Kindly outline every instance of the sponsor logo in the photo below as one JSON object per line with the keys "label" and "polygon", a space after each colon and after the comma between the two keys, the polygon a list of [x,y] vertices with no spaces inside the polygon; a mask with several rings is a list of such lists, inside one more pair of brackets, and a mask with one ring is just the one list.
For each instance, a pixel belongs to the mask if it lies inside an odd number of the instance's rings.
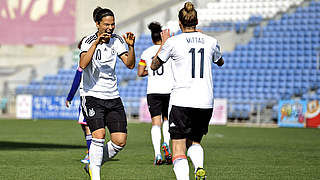
{"label": "sponsor logo", "polygon": [[172,123],[168,126],[171,127],[175,127],[177,126],[173,123]]}

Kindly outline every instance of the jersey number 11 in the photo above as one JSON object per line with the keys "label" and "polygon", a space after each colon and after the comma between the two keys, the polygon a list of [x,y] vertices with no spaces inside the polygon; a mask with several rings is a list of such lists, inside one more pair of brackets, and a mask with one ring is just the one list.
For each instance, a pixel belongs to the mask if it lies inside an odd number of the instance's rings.
{"label": "jersey number 11", "polygon": [[[200,50],[196,53],[200,53],[200,59],[201,57],[200,64],[200,78],[203,78],[204,61],[204,48],[200,48]],[[195,58],[196,59],[195,55],[196,57],[195,50],[196,52],[195,48],[191,48],[189,52],[190,54],[191,52],[192,60],[192,78],[195,78],[195,60],[196,62]]]}

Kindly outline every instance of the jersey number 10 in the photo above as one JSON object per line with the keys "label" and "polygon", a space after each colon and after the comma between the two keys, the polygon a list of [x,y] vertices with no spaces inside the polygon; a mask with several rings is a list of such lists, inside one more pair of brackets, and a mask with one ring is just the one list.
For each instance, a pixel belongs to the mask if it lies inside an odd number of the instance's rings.
{"label": "jersey number 10", "polygon": [[[200,50],[196,53],[200,53],[200,59],[201,57],[200,64],[200,78],[203,78],[204,61],[204,48],[200,48]],[[195,48],[191,48],[189,52],[190,54],[191,52],[192,60],[192,78],[195,78],[195,69],[196,55],[195,50],[196,52]]]}
{"label": "jersey number 10", "polygon": [[[153,71],[153,76],[157,75],[156,74],[160,76],[163,75],[164,71],[163,65],[162,64],[159,68],[159,69]],[[161,68],[161,72],[160,70]]]}

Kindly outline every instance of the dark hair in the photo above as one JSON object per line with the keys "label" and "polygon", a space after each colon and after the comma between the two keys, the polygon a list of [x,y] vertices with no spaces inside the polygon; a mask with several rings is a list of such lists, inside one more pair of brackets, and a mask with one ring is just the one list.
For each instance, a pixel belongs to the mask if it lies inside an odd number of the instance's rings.
{"label": "dark hair", "polygon": [[109,9],[105,8],[102,8],[98,6],[98,7],[94,9],[93,14],[93,18],[94,22],[99,22],[101,21],[103,17],[110,16],[114,17],[114,13]]}
{"label": "dark hair", "polygon": [[182,24],[183,26],[188,27],[196,26],[198,23],[197,15],[197,11],[194,9],[194,5],[190,2],[186,2],[184,5],[184,9],[183,7],[179,12],[179,14],[178,16],[179,20]]}
{"label": "dark hair", "polygon": [[161,40],[161,36],[160,33],[162,30],[161,31],[161,26],[159,22],[151,22],[148,26],[148,27],[151,32],[151,37],[154,43],[155,42],[159,41]]}

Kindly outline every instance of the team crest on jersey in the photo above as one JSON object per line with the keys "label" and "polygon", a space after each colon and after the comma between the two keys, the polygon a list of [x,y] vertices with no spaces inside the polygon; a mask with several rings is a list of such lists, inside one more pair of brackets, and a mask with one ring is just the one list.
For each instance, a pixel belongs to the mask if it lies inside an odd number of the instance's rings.
{"label": "team crest on jersey", "polygon": [[111,54],[113,55],[117,54],[116,53],[114,49],[112,47]]}
{"label": "team crest on jersey", "polygon": [[93,108],[92,108],[90,109],[89,110],[89,116],[91,117],[95,115],[95,112]]}

